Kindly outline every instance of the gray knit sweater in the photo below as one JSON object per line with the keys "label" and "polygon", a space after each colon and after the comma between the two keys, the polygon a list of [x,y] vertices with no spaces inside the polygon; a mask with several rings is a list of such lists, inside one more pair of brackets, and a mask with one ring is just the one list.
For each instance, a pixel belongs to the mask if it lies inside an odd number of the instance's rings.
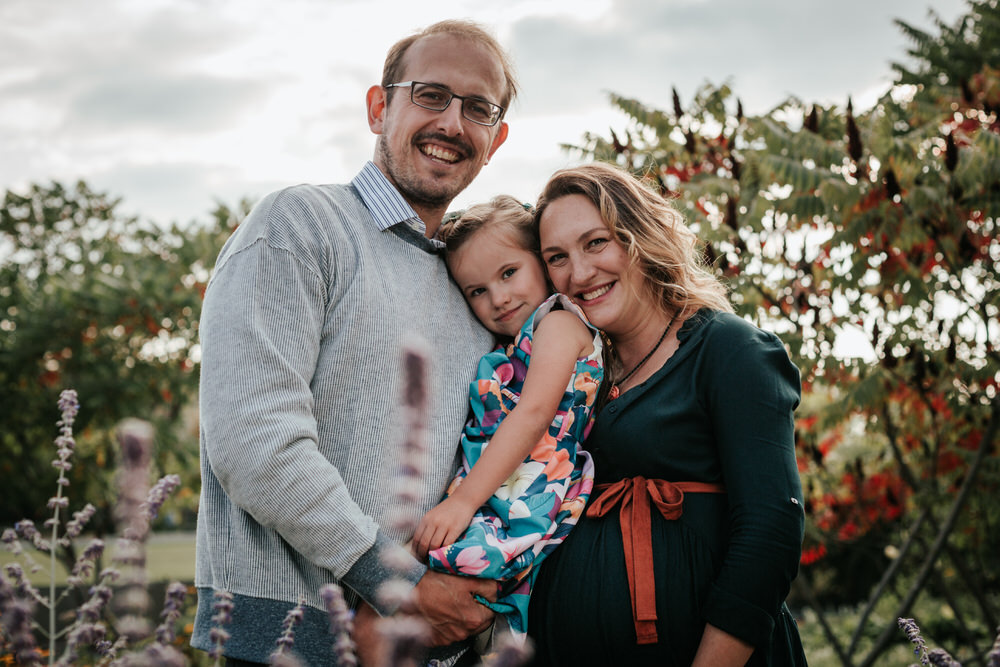
{"label": "gray knit sweater", "polygon": [[[314,664],[332,664],[318,590],[323,583],[338,581],[385,613],[375,593],[388,574],[379,554],[409,537],[388,530],[402,429],[400,348],[407,339],[423,337],[431,350],[427,473],[419,510],[426,511],[438,502],[454,471],[460,433],[468,412],[468,388],[480,356],[491,347],[491,337],[477,322],[449,277],[437,247],[401,219],[414,213],[370,162],[351,185],[299,186],[274,193],[262,200],[225,245],[206,293],[200,328],[202,349],[200,409],[202,487],[198,520],[196,579],[200,597],[192,645],[209,649],[213,590],[226,590],[237,596],[226,655],[264,663],[281,631],[280,620],[301,595],[312,608],[296,635],[296,649]],[[405,577],[415,584],[424,568],[415,559]]]}

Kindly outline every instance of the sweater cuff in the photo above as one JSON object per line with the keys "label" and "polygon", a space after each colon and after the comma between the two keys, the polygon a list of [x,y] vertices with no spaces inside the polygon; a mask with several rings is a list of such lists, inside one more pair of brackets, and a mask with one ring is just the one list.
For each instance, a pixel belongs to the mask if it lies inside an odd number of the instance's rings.
{"label": "sweater cuff", "polygon": [[750,644],[759,649],[768,645],[774,630],[775,619],[763,609],[719,588],[713,584],[705,608],[705,620],[710,624]]}
{"label": "sweater cuff", "polygon": [[412,589],[426,572],[427,567],[414,558],[408,551],[378,531],[374,545],[360,557],[342,578],[342,583],[352,589],[381,615],[386,616],[395,612],[399,604],[400,596],[394,595],[387,601],[379,592],[380,587],[393,579]]}

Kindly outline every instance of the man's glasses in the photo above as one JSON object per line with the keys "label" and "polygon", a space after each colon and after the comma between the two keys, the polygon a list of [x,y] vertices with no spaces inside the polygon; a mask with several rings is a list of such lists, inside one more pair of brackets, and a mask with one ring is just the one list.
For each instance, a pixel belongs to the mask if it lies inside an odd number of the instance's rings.
{"label": "man's glasses", "polygon": [[415,81],[388,84],[384,88],[397,88],[409,87],[411,100],[416,105],[426,109],[439,112],[446,110],[454,98],[461,100],[462,114],[466,119],[478,124],[486,126],[494,126],[499,120],[504,112],[504,108],[478,97],[466,97],[455,94],[443,86]]}

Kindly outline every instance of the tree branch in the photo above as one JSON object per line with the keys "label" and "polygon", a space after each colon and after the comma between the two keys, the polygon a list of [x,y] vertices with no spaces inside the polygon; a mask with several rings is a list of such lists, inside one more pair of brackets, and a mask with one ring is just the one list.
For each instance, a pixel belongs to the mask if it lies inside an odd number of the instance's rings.
{"label": "tree branch", "polygon": [[950,508],[945,522],[934,541],[917,577],[906,596],[900,604],[891,623],[887,625],[860,667],[870,667],[878,656],[887,648],[893,635],[898,631],[895,619],[907,615],[932,573],[935,564],[956,524],[958,517],[973,486],[976,477],[987,455],[990,450],[1000,422],[1000,394],[992,402],[992,413],[990,422],[982,438],[974,459]]}

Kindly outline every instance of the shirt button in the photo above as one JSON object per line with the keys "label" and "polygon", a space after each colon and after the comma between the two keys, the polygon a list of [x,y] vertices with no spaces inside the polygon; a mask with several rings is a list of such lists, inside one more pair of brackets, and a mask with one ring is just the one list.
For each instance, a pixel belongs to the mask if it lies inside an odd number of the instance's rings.
{"label": "shirt button", "polygon": [[614,413],[617,411],[617,407],[616,405],[612,405],[608,407],[609,411],[609,412]]}

